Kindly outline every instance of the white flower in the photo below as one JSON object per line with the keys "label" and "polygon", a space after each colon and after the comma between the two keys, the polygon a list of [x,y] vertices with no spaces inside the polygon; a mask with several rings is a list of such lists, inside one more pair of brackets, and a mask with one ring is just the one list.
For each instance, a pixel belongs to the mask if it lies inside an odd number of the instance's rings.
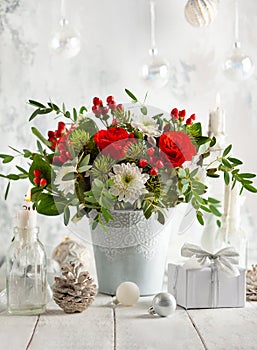
{"label": "white flower", "polygon": [[117,164],[113,166],[113,170],[114,174],[111,173],[110,176],[114,181],[110,188],[110,193],[118,197],[119,201],[129,202],[132,204],[143,194],[148,192],[145,188],[145,184],[149,178],[149,175],[141,172],[142,170],[137,167],[135,163],[129,164],[121,163],[123,164]]}
{"label": "white flower", "polygon": [[74,194],[75,178],[71,180],[63,181],[63,177],[69,173],[72,173],[76,171],[76,169],[74,166],[70,165],[68,166],[62,166],[57,173],[54,183],[58,188],[58,189],[64,193],[65,196],[67,194],[70,193]]}
{"label": "white flower", "polygon": [[158,129],[158,125],[154,119],[153,120],[150,116],[144,115],[140,115],[142,116],[139,116],[131,122],[132,127],[136,128],[144,134],[151,137],[156,137],[160,136],[161,132]]}

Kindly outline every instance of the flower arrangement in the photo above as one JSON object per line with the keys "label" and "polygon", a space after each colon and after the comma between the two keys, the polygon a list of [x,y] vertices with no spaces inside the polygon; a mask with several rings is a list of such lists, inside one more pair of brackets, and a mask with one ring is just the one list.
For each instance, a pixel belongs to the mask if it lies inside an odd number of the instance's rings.
{"label": "flower arrangement", "polygon": [[[93,99],[92,118],[84,105],[78,111],[74,108],[72,113],[66,109],[64,104],[60,107],[51,102],[45,104],[32,100],[27,101],[36,109],[29,119],[55,112],[57,117],[66,118],[67,122],[59,121],[57,130],[48,132],[47,139],[34,127],[30,128],[37,139],[37,152],[26,150],[20,151],[10,147],[20,156],[25,157],[29,163],[29,168],[25,169],[17,165],[18,174],[0,174],[0,176],[9,180],[5,194],[7,199],[11,180],[29,179],[32,185],[32,202],[39,213],[50,216],[64,214],[64,223],[67,225],[73,213],[72,221],[80,220],[84,215],[93,214],[93,229],[99,223],[105,228],[105,223],[113,219],[112,214],[113,209],[127,209],[142,210],[147,219],[155,215],[159,222],[164,223],[167,209],[184,202],[191,202],[196,211],[197,220],[204,225],[203,212],[209,212],[220,218],[219,201],[207,195],[207,187],[203,180],[205,176],[216,177],[223,173],[225,184],[240,182],[241,192],[245,189],[252,192],[257,192],[252,183],[253,174],[240,172],[241,161],[231,156],[231,144],[226,148],[222,155],[209,164],[205,164],[211,149],[215,144],[215,139],[202,135],[201,123],[197,122],[195,113],[186,119],[186,111],[173,108],[169,116],[162,113],[150,116],[145,101],[140,103],[133,93],[126,89],[125,91],[132,100],[132,105],[137,107],[137,113],[131,108],[126,108],[121,104],[117,104],[112,96],[107,96],[106,106],[98,96]],[[14,155],[0,154],[3,163],[9,163],[15,159]],[[97,126],[101,122],[104,128]]]}

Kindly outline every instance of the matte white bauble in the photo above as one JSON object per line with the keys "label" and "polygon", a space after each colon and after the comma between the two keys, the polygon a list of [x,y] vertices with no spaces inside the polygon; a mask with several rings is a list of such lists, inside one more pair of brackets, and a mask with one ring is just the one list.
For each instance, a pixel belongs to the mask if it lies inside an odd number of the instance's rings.
{"label": "matte white bauble", "polygon": [[60,29],[54,34],[50,43],[50,46],[54,53],[63,58],[68,59],[74,57],[79,53],[81,48],[80,43],[80,35],[69,23],[66,19],[62,19],[60,23]]}
{"label": "matte white bauble", "polygon": [[185,12],[185,17],[189,24],[195,27],[200,27],[207,26],[212,23],[217,14],[218,10],[218,4],[217,0],[188,0],[188,1],[185,7],[184,14]]}
{"label": "matte white bauble", "polygon": [[138,300],[140,295],[140,291],[138,285],[133,282],[122,282],[118,287],[116,291],[116,297],[118,302],[125,306],[133,306]]}

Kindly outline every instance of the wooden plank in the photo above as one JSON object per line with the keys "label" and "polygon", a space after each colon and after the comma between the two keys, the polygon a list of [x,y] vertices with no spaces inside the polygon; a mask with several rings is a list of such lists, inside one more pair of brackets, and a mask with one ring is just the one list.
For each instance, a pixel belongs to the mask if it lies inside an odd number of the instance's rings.
{"label": "wooden plank", "polygon": [[249,302],[245,308],[213,309],[189,310],[187,311],[194,324],[201,336],[208,350],[226,350],[230,349],[237,350],[257,350],[257,313],[254,308]]}
{"label": "wooden plank", "polygon": [[24,350],[26,349],[34,330],[37,320],[38,316],[20,316],[8,315],[6,311],[0,314],[0,349],[5,350],[7,349]]}
{"label": "wooden plank", "polygon": [[82,313],[70,314],[65,314],[58,306],[53,303],[46,314],[40,316],[39,322],[36,328],[29,350],[83,350],[99,349],[103,348],[104,350],[113,349],[114,339],[113,308],[110,305],[112,298],[108,296],[98,295],[92,305]]}
{"label": "wooden plank", "polygon": [[174,314],[166,318],[151,315],[147,313],[147,309],[151,306],[152,297],[145,297],[140,299],[139,301],[134,307],[126,307],[118,305],[115,309],[116,329],[116,349],[119,350],[157,350],[155,349],[162,350],[178,350],[183,349],[198,350],[205,349],[185,310],[178,308]]}

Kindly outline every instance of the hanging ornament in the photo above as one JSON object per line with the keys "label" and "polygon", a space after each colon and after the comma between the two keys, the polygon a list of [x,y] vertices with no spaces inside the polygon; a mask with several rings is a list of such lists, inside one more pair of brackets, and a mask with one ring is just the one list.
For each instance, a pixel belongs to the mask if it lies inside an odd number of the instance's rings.
{"label": "hanging ornament", "polygon": [[89,272],[85,271],[82,271],[83,265],[75,262],[70,263],[62,267],[62,273],[63,277],[55,277],[55,283],[53,287],[53,298],[57,305],[63,309],[66,313],[70,313],[81,312],[90,306],[94,300],[96,293],[96,286],[93,280],[90,276]]}
{"label": "hanging ornament", "polygon": [[116,291],[116,296],[117,302],[125,306],[133,306],[138,300],[140,295],[140,291],[138,285],[132,282],[122,282],[118,287]]}
{"label": "hanging ornament", "polygon": [[63,58],[68,59],[76,56],[80,51],[80,35],[78,31],[70,25],[66,18],[65,11],[65,0],[61,0],[61,17],[59,30],[54,34],[52,38],[50,43],[50,47],[54,53]]}
{"label": "hanging ornament", "polygon": [[153,315],[158,315],[162,317],[166,317],[170,315],[175,312],[176,308],[176,301],[173,295],[169,293],[162,292],[155,295],[152,302],[152,306],[148,309],[148,312]]}
{"label": "hanging ornament", "polygon": [[169,79],[169,64],[167,60],[159,55],[156,47],[155,32],[155,1],[150,1],[150,15],[151,23],[150,21],[151,31],[151,48],[149,51],[149,57],[146,61],[142,66],[141,71],[141,76],[150,88],[155,89],[161,88],[165,86]]}
{"label": "hanging ornament", "polygon": [[232,54],[230,54],[224,63],[224,68],[223,66],[225,76],[229,79],[233,81],[240,81],[248,79],[252,76],[254,70],[254,66],[250,57],[241,51],[241,44],[239,38],[239,19],[238,6],[238,2],[239,1],[235,0],[234,5],[235,3],[235,42],[234,42]]}
{"label": "hanging ornament", "polygon": [[87,268],[90,264],[90,255],[86,247],[86,246],[75,241],[70,239],[71,238],[66,237],[61,243],[57,245],[52,254],[52,259],[57,262],[60,266],[60,267],[72,261],[78,262],[83,264]]}
{"label": "hanging ornament", "polygon": [[210,25],[213,21],[217,14],[218,10],[218,1],[216,0],[188,0],[184,11],[185,17],[189,24],[195,27],[201,27]]}

